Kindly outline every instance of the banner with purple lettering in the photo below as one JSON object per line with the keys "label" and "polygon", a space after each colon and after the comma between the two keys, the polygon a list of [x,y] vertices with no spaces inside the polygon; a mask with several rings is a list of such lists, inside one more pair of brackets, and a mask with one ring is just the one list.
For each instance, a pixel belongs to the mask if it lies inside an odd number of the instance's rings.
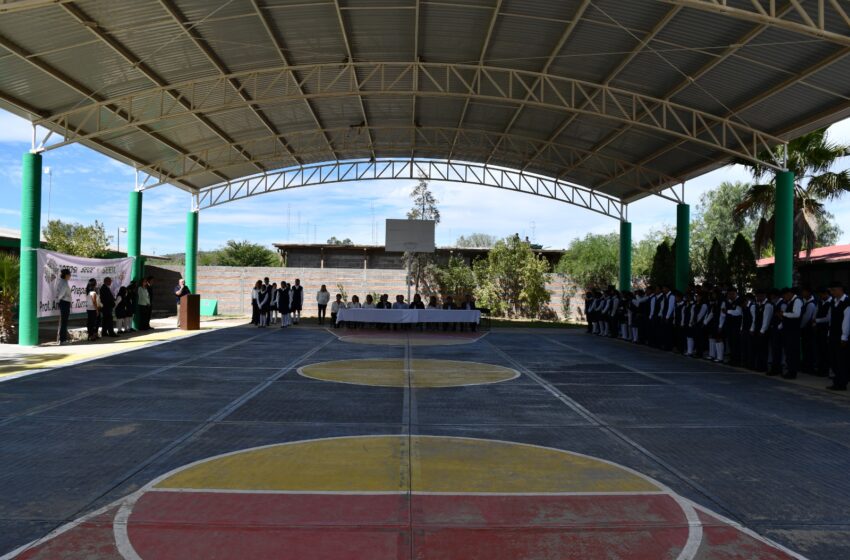
{"label": "banner with purple lettering", "polygon": [[86,288],[88,281],[92,278],[96,279],[99,290],[104,278],[108,277],[112,279],[111,291],[116,294],[120,287],[129,284],[132,270],[133,258],[105,259],[86,258],[58,253],[42,249],[38,249],[38,269],[39,273],[38,292],[38,317],[59,316],[59,309],[57,299],[57,283],[62,269],[69,268],[71,275],[69,280],[72,296],[71,313],[84,313],[86,309]]}

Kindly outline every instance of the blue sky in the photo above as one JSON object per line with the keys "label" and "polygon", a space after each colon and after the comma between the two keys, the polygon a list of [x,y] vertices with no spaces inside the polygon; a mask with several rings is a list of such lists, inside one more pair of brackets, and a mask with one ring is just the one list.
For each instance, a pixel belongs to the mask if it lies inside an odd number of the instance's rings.
{"label": "blue sky", "polygon": [[[329,237],[350,238],[357,243],[383,243],[384,219],[404,217],[410,206],[409,192],[416,182],[404,180],[349,183],[312,187],[254,197],[201,212],[199,244],[203,250],[217,248],[229,239],[245,239],[268,245],[275,242],[325,242]],[[481,232],[504,237],[516,232],[548,247],[565,248],[574,237],[618,231],[618,222],[585,210],[546,199],[471,185],[431,182],[431,188],[438,200],[443,222],[437,228],[437,245],[452,245],[459,235]],[[128,193],[134,189],[134,169],[86,148],[72,145],[44,154],[44,167],[51,167],[52,186],[48,204],[48,176],[44,177],[42,225],[49,217],[88,224],[97,219],[104,223],[110,236],[127,223]],[[190,207],[190,195],[167,185],[144,192],[142,251],[149,254],[183,252],[185,216]],[[0,227],[19,230],[21,157],[30,147],[31,128],[28,122],[0,109]],[[675,204],[657,197],[649,197],[629,206],[635,241],[653,229],[675,223]],[[723,182],[750,179],[744,168],[729,166],[686,183],[686,200],[695,207],[701,194]],[[828,205],[844,231],[839,243],[850,243],[850,195]],[[850,144],[850,118],[830,129],[831,139]],[[377,223],[377,240],[374,234],[373,223]]]}

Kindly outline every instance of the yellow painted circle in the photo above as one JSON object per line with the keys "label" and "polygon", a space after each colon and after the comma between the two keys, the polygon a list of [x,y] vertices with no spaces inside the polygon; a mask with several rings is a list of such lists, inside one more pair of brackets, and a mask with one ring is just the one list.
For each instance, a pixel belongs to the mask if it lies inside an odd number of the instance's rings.
{"label": "yellow painted circle", "polygon": [[499,383],[519,377],[519,372],[513,369],[496,365],[464,361],[425,359],[411,359],[410,370],[406,369],[404,359],[363,359],[325,362],[303,366],[298,371],[300,375],[317,380],[370,386],[395,387],[438,388]]}
{"label": "yellow painted circle", "polygon": [[162,479],[153,486],[162,489],[292,492],[402,493],[407,492],[463,494],[641,493],[664,491],[659,486],[647,478],[623,467],[590,457],[559,450],[509,442],[464,438],[421,436],[359,436],[283,444],[239,452],[201,462]]}

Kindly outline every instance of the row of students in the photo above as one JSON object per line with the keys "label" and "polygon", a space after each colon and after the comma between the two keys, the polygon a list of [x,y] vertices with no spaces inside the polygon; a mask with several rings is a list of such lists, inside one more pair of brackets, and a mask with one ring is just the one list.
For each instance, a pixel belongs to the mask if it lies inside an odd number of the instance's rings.
{"label": "row of students", "polygon": [[604,292],[589,290],[585,296],[585,312],[590,333],[622,339],[694,357],[725,363],[791,379],[800,372],[834,379],[828,389],[845,391],[850,378],[850,299],[840,282],[813,292],[810,288],[760,289],[741,295],[734,286],[726,290],[698,287],[683,293],[666,286],[622,293],[611,286]]}
{"label": "row of students", "polygon": [[281,281],[280,286],[276,283],[269,283],[269,277],[256,281],[251,293],[252,315],[251,323],[261,328],[278,323],[282,329],[299,322],[303,304],[303,287],[300,283],[300,279],[295,279],[294,284],[290,284],[285,281]]}

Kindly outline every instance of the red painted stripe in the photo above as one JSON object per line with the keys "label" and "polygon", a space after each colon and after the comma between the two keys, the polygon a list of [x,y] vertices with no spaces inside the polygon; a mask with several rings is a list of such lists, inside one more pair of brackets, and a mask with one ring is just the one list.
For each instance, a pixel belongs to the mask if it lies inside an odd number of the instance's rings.
{"label": "red painted stripe", "polygon": [[235,525],[253,527],[308,526],[319,525],[356,526],[375,525],[385,527],[395,526],[404,527],[409,526],[409,507],[407,495],[368,495],[271,494],[197,492],[155,492],[147,492],[136,504],[130,518],[130,524],[172,524]]}
{"label": "red painted stripe", "polygon": [[707,560],[793,560],[792,556],[770,545],[752,537],[734,527],[728,525],[702,512],[697,512],[704,525],[703,532],[703,543],[699,550],[699,558]]}
{"label": "red painted stripe", "polygon": [[664,527],[687,525],[687,520],[678,504],[667,495],[565,496],[450,496],[414,495],[413,500],[413,517],[415,526],[428,525],[466,527],[558,527],[603,528],[607,527],[626,528],[659,526]]}

